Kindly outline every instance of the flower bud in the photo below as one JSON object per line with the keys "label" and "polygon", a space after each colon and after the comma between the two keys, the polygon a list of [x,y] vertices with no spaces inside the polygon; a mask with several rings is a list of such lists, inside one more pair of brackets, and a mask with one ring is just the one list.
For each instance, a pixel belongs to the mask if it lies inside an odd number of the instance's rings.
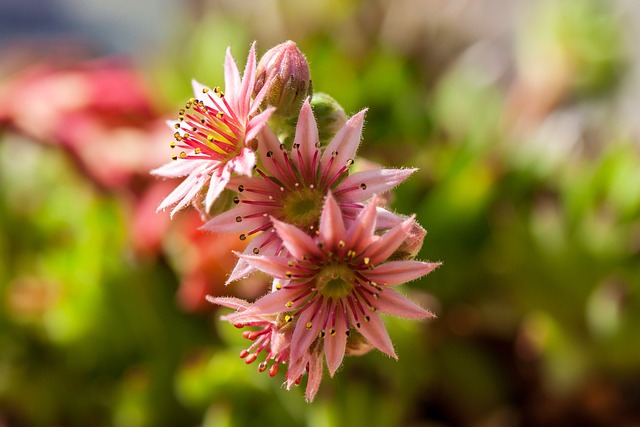
{"label": "flower bud", "polygon": [[312,94],[312,87],[309,66],[304,56],[293,41],[288,41],[272,48],[263,55],[257,66],[254,96],[262,89],[265,84],[269,85],[262,106],[270,105],[276,107],[275,114],[283,118],[288,118],[298,114],[304,99]]}
{"label": "flower bud", "polygon": [[324,93],[315,93],[311,99],[311,103],[318,126],[320,142],[327,145],[335,135],[345,124],[349,118],[344,110],[336,100],[330,96]]}

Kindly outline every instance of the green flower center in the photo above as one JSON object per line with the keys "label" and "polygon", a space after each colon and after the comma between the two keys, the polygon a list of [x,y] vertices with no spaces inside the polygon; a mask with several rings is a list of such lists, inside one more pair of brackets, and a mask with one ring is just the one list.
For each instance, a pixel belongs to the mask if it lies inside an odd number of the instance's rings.
{"label": "green flower center", "polygon": [[317,224],[321,213],[323,198],[322,192],[307,188],[303,188],[292,192],[284,198],[282,212],[285,221],[304,229],[308,229]]}
{"label": "green flower center", "polygon": [[318,292],[324,296],[336,299],[340,299],[350,294],[354,286],[356,277],[353,271],[345,264],[332,264],[322,268],[316,277],[316,285]]}

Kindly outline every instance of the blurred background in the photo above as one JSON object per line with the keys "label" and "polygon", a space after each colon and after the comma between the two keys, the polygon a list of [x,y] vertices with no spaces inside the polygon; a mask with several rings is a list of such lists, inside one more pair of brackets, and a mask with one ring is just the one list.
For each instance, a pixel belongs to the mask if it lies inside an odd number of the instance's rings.
{"label": "blurred background", "polygon": [[[114,426],[118,427],[287,425],[292,426],[640,426],[640,181],[640,3],[633,0],[329,0],[309,2],[290,0],[20,0],[0,0],[0,426]],[[200,217],[188,209],[169,222],[167,213],[154,214],[156,205],[177,183],[152,179],[147,171],[169,160],[171,134],[164,124],[191,95],[191,77],[211,86],[222,84],[222,60],[228,44],[242,67],[250,42],[257,39],[259,54],[291,38],[308,57],[315,90],[331,94],[350,114],[369,106],[360,155],[389,166],[417,166],[421,170],[395,191],[394,210],[416,216],[429,233],[418,258],[445,263],[438,270],[402,289],[439,315],[435,320],[420,322],[386,318],[400,360],[396,362],[377,352],[347,359],[334,380],[325,377],[314,404],[304,404],[303,387],[286,392],[282,372],[273,380],[237,357],[246,344],[236,329],[217,319],[221,313],[202,299],[209,294],[254,298],[263,293],[265,278],[257,276],[224,289],[223,282],[235,260],[229,251],[241,248],[235,236],[198,233]]]}

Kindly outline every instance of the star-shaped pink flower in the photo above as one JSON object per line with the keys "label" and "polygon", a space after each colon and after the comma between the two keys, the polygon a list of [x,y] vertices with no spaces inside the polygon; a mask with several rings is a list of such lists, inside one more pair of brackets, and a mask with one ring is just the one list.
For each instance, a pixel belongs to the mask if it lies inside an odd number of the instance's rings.
{"label": "star-shaped pink flower", "polygon": [[175,142],[171,145],[183,150],[173,156],[173,161],[152,171],[153,175],[169,178],[186,177],[183,182],[168,195],[159,206],[158,211],[174,205],[171,216],[187,205],[207,186],[205,201],[206,210],[209,210],[229,181],[233,173],[250,176],[256,161],[253,142],[258,133],[266,123],[274,109],[270,107],[259,113],[258,109],[266,93],[267,85],[252,99],[252,95],[255,83],[256,63],[255,42],[251,47],[242,79],[229,49],[227,49],[224,68],[225,82],[225,93],[218,86],[212,90],[193,80],[194,97],[189,100],[179,114],[178,120],[169,124],[175,131]]}
{"label": "star-shaped pink flower", "polygon": [[414,223],[414,219],[410,217],[381,235],[376,234],[376,196],[367,204],[352,222],[345,221],[339,205],[330,192],[323,206],[317,235],[312,237],[296,226],[272,219],[275,230],[291,258],[263,255],[241,255],[251,266],[274,277],[275,290],[258,300],[250,306],[227,317],[233,323],[244,322],[257,316],[280,315],[293,324],[287,376],[288,385],[295,383],[306,370],[314,372],[314,382],[307,390],[307,399],[312,400],[320,380],[317,373],[322,371],[322,362],[318,368],[318,360],[324,355],[330,375],[333,376],[343,359],[349,335],[353,332],[361,334],[370,344],[392,357],[398,358],[379,314],[383,313],[406,318],[427,318],[435,316],[409,300],[392,288],[397,285],[416,279],[430,272],[441,264],[411,260],[393,261],[388,259],[406,239]]}

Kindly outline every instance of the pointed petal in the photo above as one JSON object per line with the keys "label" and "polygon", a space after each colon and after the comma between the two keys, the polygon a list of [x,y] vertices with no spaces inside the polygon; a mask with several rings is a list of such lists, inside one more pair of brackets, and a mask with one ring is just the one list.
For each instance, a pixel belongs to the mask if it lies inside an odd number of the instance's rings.
{"label": "pointed petal", "polygon": [[[340,168],[346,165],[348,160],[354,158],[361,139],[361,136],[366,109],[361,111],[349,119],[336,135],[324,151],[320,160],[322,173],[330,179],[333,178]],[[338,152],[331,162],[334,152]]]}
{"label": "pointed petal", "polygon": [[347,337],[346,335],[347,327],[343,305],[339,302],[333,304],[334,314],[332,317],[334,320],[331,326],[335,331],[335,334],[327,333],[324,338],[324,348],[326,361],[330,375],[333,377],[336,371],[341,364],[345,353]]}
{"label": "pointed petal", "polygon": [[157,168],[150,171],[151,175],[167,178],[175,178],[187,176],[196,169],[204,166],[208,161],[177,159],[179,160],[173,160]]}
{"label": "pointed petal", "polygon": [[372,270],[364,271],[361,273],[368,279],[379,284],[392,286],[408,282],[427,274],[439,266],[442,263],[432,263],[410,260],[405,261],[393,261],[381,264],[377,266]]}
{"label": "pointed petal", "polygon": [[228,47],[226,51],[224,68],[225,90],[226,94],[233,94],[232,99],[237,99],[237,95],[240,89],[240,76],[238,68],[234,59],[231,53],[230,47]]}
{"label": "pointed petal", "polygon": [[376,313],[369,313],[369,322],[361,321],[361,326],[358,330],[369,342],[381,351],[396,359],[398,358],[393,348],[390,338],[382,321]]}
{"label": "pointed petal", "polygon": [[293,146],[298,148],[292,150],[293,161],[307,184],[315,183],[315,173],[312,173],[311,167],[314,153],[317,149],[316,145],[319,141],[317,124],[309,102],[309,97],[304,102],[300,111],[296,128]]}
{"label": "pointed petal", "polygon": [[284,245],[294,258],[301,260],[306,256],[321,256],[321,253],[313,239],[304,232],[291,224],[285,223],[272,218],[272,221],[278,235],[281,238]]}
{"label": "pointed petal", "polygon": [[269,218],[264,216],[246,217],[256,213],[256,207],[251,205],[241,203],[230,210],[217,215],[198,229],[215,232],[232,232],[249,231],[262,226],[270,222]]}
{"label": "pointed petal", "polygon": [[238,94],[238,109],[237,113],[242,117],[248,117],[253,89],[255,84],[256,62],[255,42],[253,42],[250,49],[242,79],[240,91]]}
{"label": "pointed petal", "polygon": [[275,107],[269,107],[259,114],[251,118],[247,126],[247,132],[245,137],[245,141],[248,142],[252,140],[257,136],[259,132],[265,125],[275,110]]}
{"label": "pointed petal", "polygon": [[387,230],[392,228],[400,224],[404,221],[408,219],[409,217],[391,212],[383,208],[378,206],[376,209],[377,215],[377,219],[376,230]]}
{"label": "pointed petal", "polygon": [[346,232],[341,209],[330,192],[326,196],[318,228],[320,234],[319,238],[326,244],[331,247],[337,248],[340,241],[344,241],[346,238]]}
{"label": "pointed petal", "polygon": [[229,321],[240,321],[248,317],[263,316],[289,312],[294,310],[299,306],[305,302],[303,298],[295,302],[289,308],[286,304],[305,291],[303,289],[288,289],[286,286],[281,289],[267,294],[257,300],[246,310],[227,316]]}
{"label": "pointed petal", "polygon": [[313,401],[316,394],[319,388],[323,373],[323,363],[322,358],[314,354],[312,354],[309,359],[309,371],[306,390],[305,393],[305,400],[309,403]]}
{"label": "pointed petal", "polygon": [[238,310],[243,310],[247,309],[250,305],[250,303],[244,300],[238,298],[232,297],[214,297],[210,295],[206,295],[206,300],[211,303]]}
{"label": "pointed petal", "polygon": [[[303,356],[308,350],[313,341],[317,338],[323,326],[320,320],[323,316],[325,303],[321,300],[317,300],[313,302],[314,306],[307,309],[298,317],[292,338],[290,357],[290,362],[292,365],[300,361]],[[309,322],[311,327],[307,329]]]}
{"label": "pointed petal", "polygon": [[360,253],[368,246],[372,243],[377,219],[377,211],[376,207],[377,199],[374,195],[374,198],[361,210],[353,223],[348,230],[346,241],[348,247],[352,248],[356,253]]}
{"label": "pointed petal", "polygon": [[[184,196],[174,207],[170,214],[171,218],[180,210],[187,206],[204,186],[205,180],[198,176],[190,187],[190,189],[188,185],[189,190]],[[190,178],[187,178],[183,183],[187,181]]]}
{"label": "pointed petal", "polygon": [[[274,255],[279,246],[279,238],[269,240],[273,234],[269,231],[261,233],[251,240],[247,248],[243,251],[243,255],[255,255],[258,250],[260,254],[267,255]],[[250,266],[246,260],[239,258],[239,260],[225,283],[226,286],[235,281],[246,277],[257,270],[254,267]]]}
{"label": "pointed petal", "polygon": [[395,227],[389,230],[378,239],[375,241],[365,250],[364,255],[370,258],[373,265],[378,264],[384,261],[402,244],[413,224],[415,218],[411,217]]}
{"label": "pointed petal", "polygon": [[429,311],[424,309],[391,288],[386,287],[379,293],[379,297],[374,304],[379,312],[395,316],[404,318],[419,319],[435,317],[435,315]]}
{"label": "pointed petal", "polygon": [[226,186],[230,178],[230,169],[227,164],[218,171],[212,174],[209,183],[209,189],[208,189],[205,201],[206,210],[210,211],[211,207],[215,201],[219,196]]}
{"label": "pointed petal", "polygon": [[241,258],[247,261],[251,266],[276,278],[286,280],[289,278],[287,276],[289,272],[295,277],[298,275],[306,275],[307,271],[299,269],[295,266],[290,266],[287,259],[283,257],[255,255],[247,255],[241,254]]}
{"label": "pointed petal", "polygon": [[407,179],[413,173],[418,170],[414,168],[409,169],[380,169],[356,172],[348,176],[334,189],[334,193],[339,195],[340,202],[357,202],[365,200],[375,194],[380,194],[392,189]]}

